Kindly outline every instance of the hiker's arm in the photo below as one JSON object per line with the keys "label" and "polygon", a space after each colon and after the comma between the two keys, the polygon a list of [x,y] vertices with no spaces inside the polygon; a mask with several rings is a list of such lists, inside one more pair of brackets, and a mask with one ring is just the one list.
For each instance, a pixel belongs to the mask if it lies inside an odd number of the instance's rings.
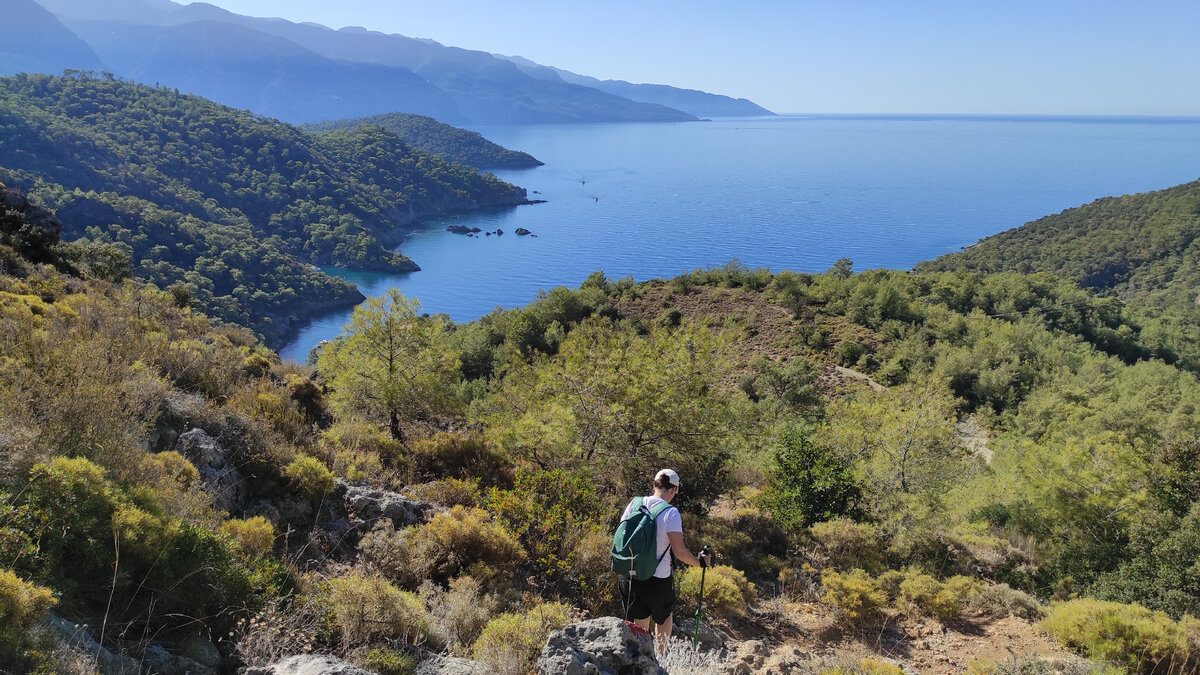
{"label": "hiker's arm", "polygon": [[672,553],[676,559],[686,564],[694,566],[701,566],[702,564],[699,558],[692,554],[689,549],[685,545],[682,532],[668,532],[668,536]]}

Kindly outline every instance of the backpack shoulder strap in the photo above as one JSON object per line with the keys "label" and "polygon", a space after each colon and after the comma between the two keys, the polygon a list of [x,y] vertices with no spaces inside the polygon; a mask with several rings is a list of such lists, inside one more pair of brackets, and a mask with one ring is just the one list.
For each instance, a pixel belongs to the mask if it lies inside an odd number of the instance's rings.
{"label": "backpack shoulder strap", "polygon": [[[656,522],[659,515],[668,509],[673,508],[669,503],[664,501],[649,509],[649,514]],[[671,546],[668,538],[668,544],[662,555],[656,557],[660,563],[668,554],[671,554]]]}

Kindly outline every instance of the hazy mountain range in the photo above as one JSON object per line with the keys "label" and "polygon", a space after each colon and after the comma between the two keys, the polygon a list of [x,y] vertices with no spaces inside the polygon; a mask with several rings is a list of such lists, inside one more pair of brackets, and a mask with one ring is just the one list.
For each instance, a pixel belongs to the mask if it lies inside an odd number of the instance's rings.
{"label": "hazy mountain range", "polygon": [[638,121],[694,121],[700,117],[772,114],[749,101],[673,87],[598,80],[525,60],[441,45],[437,42],[353,28],[334,30],[321,25],[239,15],[205,3],[182,4],[161,0],[0,0],[11,26],[18,27],[0,46],[0,74],[27,72],[57,73],[66,68],[104,70],[134,81],[167,86],[267,116],[298,123],[399,112],[426,115],[447,123],[480,124]]}

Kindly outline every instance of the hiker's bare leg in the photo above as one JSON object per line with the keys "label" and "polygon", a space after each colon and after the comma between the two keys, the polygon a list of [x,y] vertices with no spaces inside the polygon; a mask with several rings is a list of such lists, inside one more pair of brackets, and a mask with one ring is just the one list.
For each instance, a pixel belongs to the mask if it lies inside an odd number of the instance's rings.
{"label": "hiker's bare leg", "polygon": [[668,615],[664,623],[655,625],[655,644],[658,655],[661,656],[666,653],[672,631],[673,621],[673,615]]}
{"label": "hiker's bare leg", "polygon": [[635,619],[634,622],[637,626],[649,632],[651,619],[650,617],[647,617],[643,619]]}

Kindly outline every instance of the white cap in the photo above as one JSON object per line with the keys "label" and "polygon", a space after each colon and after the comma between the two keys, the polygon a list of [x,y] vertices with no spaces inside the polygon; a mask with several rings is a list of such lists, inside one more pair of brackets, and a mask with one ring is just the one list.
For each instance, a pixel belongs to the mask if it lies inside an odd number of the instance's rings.
{"label": "white cap", "polygon": [[672,487],[680,487],[680,480],[677,472],[671,469],[665,468],[656,473],[655,480],[656,484],[661,479],[665,477]]}

